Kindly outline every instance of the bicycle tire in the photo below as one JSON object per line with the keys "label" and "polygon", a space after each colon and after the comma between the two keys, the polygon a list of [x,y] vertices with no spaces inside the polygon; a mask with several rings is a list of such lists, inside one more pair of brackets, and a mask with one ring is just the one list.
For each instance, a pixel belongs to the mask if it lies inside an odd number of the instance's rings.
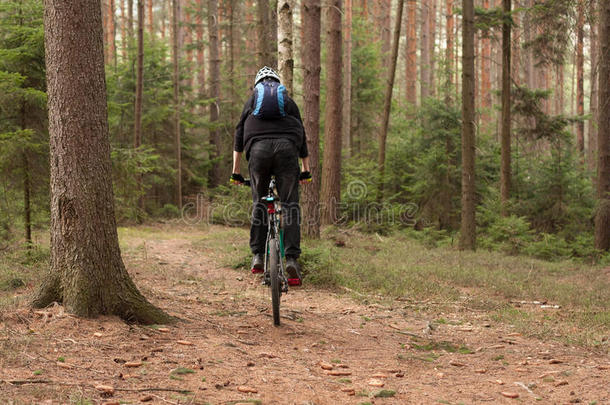
{"label": "bicycle tire", "polygon": [[278,240],[274,238],[270,240],[269,247],[269,266],[270,284],[272,300],[272,308],[274,325],[279,326],[280,324],[280,315],[279,311],[280,305],[280,289],[279,270],[280,262]]}

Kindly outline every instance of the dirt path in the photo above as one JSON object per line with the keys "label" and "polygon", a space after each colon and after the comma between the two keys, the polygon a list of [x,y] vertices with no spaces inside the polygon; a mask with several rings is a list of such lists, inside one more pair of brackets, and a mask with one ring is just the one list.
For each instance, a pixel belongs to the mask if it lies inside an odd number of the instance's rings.
{"label": "dirt path", "polygon": [[[64,314],[60,306],[36,313],[21,306],[0,316],[0,379],[46,381],[34,384],[0,384],[0,403],[139,403],[200,404],[256,403],[269,404],[460,404],[484,403],[610,404],[610,358],[584,350],[527,338],[511,332],[510,325],[496,323],[485,314],[457,305],[435,308],[431,302],[423,312],[419,303],[398,302],[388,305],[375,303],[374,299],[353,299],[353,294],[317,290],[312,288],[292,289],[282,302],[283,326],[278,328],[271,326],[269,291],[251,274],[219,267],[189,239],[146,239],[131,238],[125,258],[130,271],[148,298],[185,322],[163,327],[128,326],[115,318],[84,320]],[[95,389],[99,385],[111,386],[115,393],[109,396]],[[191,393],[164,391],[131,391],[153,388],[187,390]]]}

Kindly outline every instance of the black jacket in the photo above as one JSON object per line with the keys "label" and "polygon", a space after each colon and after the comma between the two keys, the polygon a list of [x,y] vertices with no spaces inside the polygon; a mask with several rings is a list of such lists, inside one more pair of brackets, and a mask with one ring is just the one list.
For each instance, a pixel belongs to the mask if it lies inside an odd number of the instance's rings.
{"label": "black jacket", "polygon": [[240,120],[236,127],[234,142],[234,151],[239,152],[246,151],[246,158],[249,159],[249,151],[251,146],[255,141],[263,139],[288,139],[292,141],[298,149],[299,157],[303,158],[308,156],[308,151],[306,141],[306,137],[302,121],[298,107],[294,101],[287,95],[285,99],[284,110],[287,114],[280,119],[270,120],[264,120],[253,116],[255,97],[255,91],[245,103]]}

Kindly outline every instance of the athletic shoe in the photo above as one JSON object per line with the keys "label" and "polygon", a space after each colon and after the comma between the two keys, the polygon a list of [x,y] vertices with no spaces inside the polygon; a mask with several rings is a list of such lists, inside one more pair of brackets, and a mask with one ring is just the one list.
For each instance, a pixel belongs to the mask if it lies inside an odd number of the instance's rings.
{"label": "athletic shoe", "polygon": [[291,256],[287,256],[286,260],[286,264],[287,280],[289,286],[302,286],[302,279],[300,271],[300,267],[296,259]]}
{"label": "athletic shoe", "polygon": [[252,260],[251,268],[251,272],[254,274],[258,274],[263,273],[264,269],[264,262],[262,254],[255,254]]}

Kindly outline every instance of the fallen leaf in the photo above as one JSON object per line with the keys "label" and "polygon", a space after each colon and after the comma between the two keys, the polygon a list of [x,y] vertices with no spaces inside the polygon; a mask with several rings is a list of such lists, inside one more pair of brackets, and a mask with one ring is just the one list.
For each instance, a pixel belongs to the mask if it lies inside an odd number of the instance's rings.
{"label": "fallen leaf", "polygon": [[551,359],[549,362],[549,364],[562,364],[563,362],[562,360],[556,359]]}
{"label": "fallen leaf", "polygon": [[335,367],[332,364],[324,362],[320,362],[319,364],[322,369],[327,370],[331,370]]}
{"label": "fallen leaf", "polygon": [[384,374],[380,373],[376,373],[375,375],[374,373],[371,377],[375,378],[379,378],[383,379],[388,378],[388,376]]}
{"label": "fallen leaf", "polygon": [[170,329],[169,328],[161,327],[156,329],[158,330],[157,331],[164,333],[169,333],[170,331]]}
{"label": "fallen leaf", "polygon": [[115,391],[113,387],[112,386],[104,385],[99,385],[95,386],[95,388],[96,390],[101,392],[102,393],[108,395],[113,395]]}
{"label": "fallen leaf", "polygon": [[466,365],[462,363],[455,360],[451,360],[449,364],[457,367],[463,367]]}
{"label": "fallen leaf", "polygon": [[100,338],[104,335],[103,334],[99,332],[96,332],[92,335],[95,337]]}
{"label": "fallen leaf", "polygon": [[568,381],[564,380],[560,381],[555,384],[555,387],[564,386],[564,385],[568,385]]}
{"label": "fallen leaf", "polygon": [[153,396],[151,395],[146,395],[142,396],[139,400],[142,402],[146,402],[151,401],[153,400]]}
{"label": "fallen leaf", "polygon": [[144,364],[140,361],[136,361],[134,362],[128,362],[124,363],[124,365],[125,367],[134,368],[142,366]]}
{"label": "fallen leaf", "polygon": [[330,370],[332,371],[327,371],[327,374],[331,376],[348,376],[352,374],[351,372],[346,371],[334,370]]}
{"label": "fallen leaf", "polygon": [[480,374],[484,374],[488,371],[485,369],[475,369],[474,372]]}
{"label": "fallen leaf", "polygon": [[56,362],[57,366],[66,369],[72,369],[73,367],[73,366],[67,363],[63,362]]}
{"label": "fallen leaf", "polygon": [[376,387],[382,387],[386,384],[384,382],[378,379],[371,379],[370,381],[369,379],[368,385]]}
{"label": "fallen leaf", "polygon": [[519,394],[511,392],[501,392],[501,395],[508,398],[518,398],[519,396]]}
{"label": "fallen leaf", "polygon": [[236,388],[239,392],[246,393],[258,393],[258,391],[257,389],[245,386],[240,386]]}
{"label": "fallen leaf", "polygon": [[179,340],[175,342],[177,343],[177,344],[189,346],[193,346],[195,344],[187,340]]}

